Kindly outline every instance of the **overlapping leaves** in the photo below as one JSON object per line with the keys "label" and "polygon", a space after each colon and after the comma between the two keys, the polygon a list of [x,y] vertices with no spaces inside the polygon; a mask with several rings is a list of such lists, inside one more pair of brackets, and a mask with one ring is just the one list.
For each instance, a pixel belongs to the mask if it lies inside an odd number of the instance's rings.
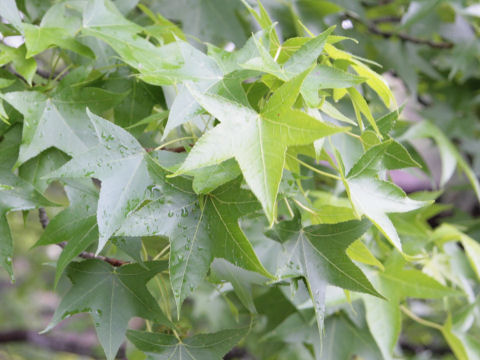
{"label": "overlapping leaves", "polygon": [[[333,26],[314,36],[296,17],[294,5],[287,12],[298,34],[309,33],[309,37],[293,37],[285,41],[261,3],[258,13],[245,1],[246,8],[262,28],[233,53],[211,43],[206,53],[189,43],[179,26],[205,39],[222,39],[234,29],[232,41],[238,46],[245,40],[236,12],[241,5],[228,2],[220,12],[217,1],[161,3],[167,17],[183,22],[178,26],[142,4],[126,18],[134,3],[93,0],[61,2],[52,6],[41,19],[22,4],[22,16],[12,0],[1,8],[1,31],[24,36],[25,44],[17,48],[0,45],[0,65],[9,64],[27,82],[1,77],[0,130],[0,262],[12,276],[12,242],[6,213],[56,205],[44,197],[51,180],[59,180],[67,195],[70,205],[53,218],[36,245],[60,244],[65,248],[57,261],[55,284],[65,271],[72,284],[55,313],[47,331],[71,314],[90,312],[107,359],[113,359],[125,337],[152,359],[219,359],[246,336],[249,330],[269,333],[262,339],[280,341],[287,358],[393,358],[402,325],[402,313],[441,332],[457,357],[465,359],[474,355],[479,344],[464,330],[471,327],[475,311],[474,286],[479,277],[479,246],[472,237],[447,224],[433,231],[425,221],[440,210],[429,206],[434,195],[409,195],[388,179],[389,171],[419,166],[420,156],[394,139],[398,114],[394,98],[386,82],[360,58],[343,50],[343,37],[333,35]],[[245,310],[260,321],[252,326],[195,336],[184,326],[198,325],[189,312],[179,311],[187,297],[200,304],[202,291],[211,286],[219,295],[239,321],[246,323]],[[401,142],[430,136],[438,143],[443,163],[440,186],[444,186],[458,163],[478,194],[478,180],[450,141],[434,126],[424,121],[403,134]],[[409,310],[407,299],[446,299],[442,325],[423,320]],[[98,242],[97,253],[112,254],[118,249],[128,252],[133,263],[114,268],[103,258],[75,261],[76,256]],[[62,72],[41,77],[34,73],[50,47],[67,66]],[[185,3],[201,9],[201,18],[229,19],[228,26],[203,27],[182,7]],[[128,322],[134,315],[148,320],[148,332],[127,330]],[[337,9],[340,5],[293,2],[301,7]],[[325,346],[322,351],[311,320],[316,318]],[[170,303],[176,304],[178,324],[172,325]],[[278,350],[257,349],[266,358],[273,358]],[[472,273],[458,265],[463,259],[470,263]],[[467,310],[455,311],[456,303],[466,303]],[[156,292],[146,283],[155,277]],[[349,123],[354,129],[339,126],[338,122]],[[288,284],[293,291],[289,294],[282,285]],[[291,335],[291,325],[301,329]],[[463,248],[455,248],[457,239]]]}

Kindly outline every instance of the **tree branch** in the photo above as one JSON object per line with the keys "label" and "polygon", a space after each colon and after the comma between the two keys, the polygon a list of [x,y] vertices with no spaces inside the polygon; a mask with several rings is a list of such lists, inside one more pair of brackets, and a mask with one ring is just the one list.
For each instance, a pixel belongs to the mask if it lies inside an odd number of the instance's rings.
{"label": "tree branch", "polygon": [[453,47],[453,43],[447,42],[436,42],[426,39],[417,38],[404,33],[398,33],[390,31],[385,31],[378,28],[374,23],[370,23],[362,20],[359,16],[353,13],[349,12],[345,12],[344,15],[345,17],[363,25],[372,33],[386,38],[396,37],[404,41],[409,42],[416,44],[422,45],[426,45],[433,48],[440,49],[449,49]]}
{"label": "tree branch", "polygon": [[[171,152],[180,153],[186,152],[186,151],[185,147],[181,146],[177,147],[167,148],[162,149],[163,151],[167,151]],[[145,148],[145,149],[147,152],[151,152],[155,150],[155,148]]]}
{"label": "tree branch", "polygon": [[[118,267],[130,263],[126,261],[99,255],[97,256],[93,253],[83,251],[77,256],[85,259],[96,259],[104,261],[115,267]],[[49,223],[49,219],[44,208],[39,208],[39,219],[43,229],[45,229]],[[67,244],[66,242],[62,242],[57,244],[59,246],[63,249]]]}
{"label": "tree branch", "polygon": [[[91,357],[97,359],[101,358],[97,349],[98,346],[96,342],[86,337],[76,333],[75,334],[63,333],[56,333],[55,336],[40,335],[37,331],[18,329],[12,329],[14,330],[0,331],[0,344],[11,343],[27,343],[35,346],[53,351],[62,352],[66,352]],[[121,347],[116,359],[125,359],[125,348]]]}

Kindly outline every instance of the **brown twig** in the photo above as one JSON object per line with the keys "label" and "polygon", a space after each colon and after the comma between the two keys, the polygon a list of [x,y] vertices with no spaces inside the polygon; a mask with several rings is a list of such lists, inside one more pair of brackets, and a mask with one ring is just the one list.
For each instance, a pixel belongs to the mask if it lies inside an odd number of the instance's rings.
{"label": "brown twig", "polygon": [[[86,356],[96,359],[100,359],[97,343],[89,338],[76,333],[75,334],[63,333],[56,333],[55,336],[40,335],[37,331],[20,329],[12,329],[14,330],[0,331],[0,344],[13,343],[27,343],[37,347],[47,349],[51,351],[64,352]],[[116,359],[125,359],[125,348],[121,347]]]}
{"label": "brown twig", "polygon": [[[115,267],[118,267],[129,263],[128,261],[124,261],[119,259],[98,255],[98,256],[93,253],[84,251],[77,256],[84,259],[96,259],[104,261]],[[39,218],[43,229],[45,229],[49,223],[49,219],[44,208],[39,208]],[[67,244],[66,242],[62,242],[57,244],[59,246],[63,249]]]}
{"label": "brown twig", "polygon": [[380,17],[373,19],[372,18],[372,22],[375,24],[388,23],[394,23],[399,22],[401,21],[401,17],[397,16],[383,16],[385,17]]}
{"label": "brown twig", "polygon": [[449,49],[453,47],[453,44],[449,42],[436,42],[431,40],[418,38],[409,35],[404,33],[398,33],[390,31],[385,31],[378,28],[374,23],[370,23],[363,20],[357,15],[353,13],[349,12],[345,12],[344,15],[347,18],[356,22],[365,25],[371,33],[387,38],[396,37],[404,41],[409,42],[416,44],[422,45],[426,45],[433,48],[440,49]]}
{"label": "brown twig", "polygon": [[[177,147],[167,148],[162,149],[163,151],[167,151],[171,152],[180,153],[186,152],[186,151],[185,147],[181,146]],[[147,152],[151,152],[155,150],[155,148],[145,148],[145,149]]]}

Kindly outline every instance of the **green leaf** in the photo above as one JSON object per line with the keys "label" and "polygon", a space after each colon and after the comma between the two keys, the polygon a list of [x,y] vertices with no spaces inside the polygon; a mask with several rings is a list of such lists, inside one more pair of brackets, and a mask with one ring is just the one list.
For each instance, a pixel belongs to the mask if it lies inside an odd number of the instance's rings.
{"label": "green leaf", "polygon": [[335,224],[328,224],[314,225],[302,228],[301,220],[297,209],[296,217],[289,221],[283,221],[267,232],[268,236],[283,243],[285,254],[284,264],[280,271],[280,275],[286,277],[302,276],[306,279],[310,295],[313,301],[320,333],[322,334],[325,309],[325,293],[327,283],[346,289],[370,294],[381,297],[362,272],[348,257],[346,253],[347,248],[357,239],[365,233],[371,225],[368,221],[352,221]]}
{"label": "green leaf", "polygon": [[92,147],[86,152],[75,154],[72,160],[50,175],[50,178],[69,177],[96,177],[102,181],[97,211],[97,219],[100,237],[97,252],[101,251],[109,239],[122,224],[130,212],[134,210],[148,197],[149,189],[153,184],[148,168],[152,163],[151,158],[134,137],[121,128],[93,114],[87,108],[87,113],[97,137],[97,145]]}
{"label": "green leaf", "polygon": [[378,275],[381,280],[382,285],[381,286],[385,291],[386,295],[392,298],[404,299],[406,297],[410,297],[422,299],[429,299],[442,298],[448,296],[460,295],[460,292],[442,285],[431,277],[416,269],[406,269],[402,266],[395,266],[390,264],[386,264],[384,272],[379,272]]}
{"label": "green leaf", "polygon": [[192,88],[192,93],[199,103],[222,123],[204,134],[195,145],[182,166],[174,175],[178,175],[195,169],[216,164],[234,157],[237,161],[248,184],[261,203],[270,223],[274,222],[276,199],[285,160],[285,153],[288,146],[309,144],[322,137],[346,130],[346,128],[336,127],[323,123],[301,111],[290,109],[296,100],[299,91],[307,72],[286,83],[276,91],[260,113],[250,108],[217,96],[202,94]]}
{"label": "green leaf", "polygon": [[380,275],[378,274],[371,279],[376,286],[388,300],[369,296],[363,296],[366,313],[365,312],[366,321],[371,333],[382,353],[384,359],[392,359],[393,351],[401,332],[402,326],[402,318],[400,308],[400,294],[395,292],[388,284],[385,284],[386,280],[382,281]]}
{"label": "green leaf", "polygon": [[127,334],[128,339],[140,350],[148,354],[150,359],[155,360],[221,360],[226,353],[247,335],[249,328],[223,330],[215,333],[194,335],[194,336],[180,340],[172,335],[129,330]]}
{"label": "green leaf", "polygon": [[251,289],[253,284],[257,284],[258,285],[263,284],[269,279],[257,273],[245,270],[232,264],[224,259],[215,259],[212,263],[211,270],[216,278],[225,280],[231,283],[237,296],[242,303],[251,313],[255,313],[256,311]]}
{"label": "green leaf", "polygon": [[178,21],[182,24],[182,28],[185,33],[193,36],[204,42],[219,44],[231,41],[238,46],[242,45],[246,39],[246,33],[241,20],[238,14],[242,8],[242,4],[238,1],[208,0],[181,0],[175,1],[161,0],[155,3],[153,9],[160,12],[165,16],[170,19]]}
{"label": "green leaf", "polygon": [[143,267],[138,264],[131,264],[116,268],[100,260],[92,259],[76,263],[72,263],[67,269],[68,276],[72,283],[72,287],[62,299],[49,324],[43,332],[49,331],[62,320],[72,315],[83,312],[90,312],[93,318],[98,337],[108,360],[114,359],[119,348],[124,340],[129,320],[135,316],[152,319],[169,327],[170,323],[160,309],[156,301],[147,289],[146,284],[154,275],[167,269],[167,262],[145,262]]}
{"label": "green leaf", "polygon": [[[389,135],[389,134],[395,126],[399,117],[399,116],[402,111],[404,107],[403,105],[398,109],[394,110],[388,113],[376,120],[376,124],[382,135],[385,136]],[[372,126],[373,125],[368,125],[365,130],[366,131],[372,131],[374,130]]]}
{"label": "green leaf", "polygon": [[37,62],[32,58],[26,59],[26,48],[24,44],[17,48],[10,47],[0,43],[0,67],[13,61],[13,65],[15,69],[25,80],[30,86],[37,69]]}
{"label": "green leaf", "polygon": [[161,194],[157,200],[151,202],[130,216],[117,233],[117,235],[136,236],[148,236],[159,235],[168,236],[171,244],[170,257],[170,278],[175,300],[179,310],[185,298],[191,294],[205,277],[214,258],[223,258],[235,265],[251,271],[255,271],[267,277],[272,277],[259,261],[250,243],[238,225],[238,219],[242,216],[258,209],[259,205],[250,192],[239,188],[240,184],[238,180],[225,184],[211,193],[200,198],[192,191],[191,184],[188,180],[180,178],[164,183],[161,178],[156,182]]}
{"label": "green leaf", "polygon": [[126,68],[121,68],[113,73],[103,87],[107,90],[115,92],[120,92],[127,95],[120,101],[114,104],[114,116],[115,124],[125,128],[130,129],[143,124],[148,124],[148,120],[144,119],[149,116],[153,116],[153,120],[161,121],[165,117],[163,113],[155,113],[152,115],[153,108],[162,102],[163,94],[161,88],[147,84],[135,77],[131,77],[130,71]]}
{"label": "green leaf", "polygon": [[384,269],[383,264],[376,258],[365,244],[359,239],[355,241],[348,247],[346,252],[349,258],[355,261],[370,265],[375,266],[382,270]]}
{"label": "green leaf", "polygon": [[360,158],[350,170],[347,176],[349,180],[360,177],[373,177],[381,171],[406,168],[411,167],[419,167],[420,165],[414,161],[406,149],[399,143],[391,139],[377,145],[369,148],[367,152]]}
{"label": "green leaf", "polygon": [[187,43],[180,40],[163,46],[156,46],[138,34],[144,29],[123,17],[109,0],[96,0],[89,3],[84,12],[84,27],[82,32],[87,35],[93,36],[104,41],[112,47],[126,63],[138,70],[141,74],[140,78],[154,85],[171,85],[183,81],[191,80],[198,81],[203,80],[216,81],[221,77],[221,73],[215,61]]}
{"label": "green leaf", "polygon": [[[322,54],[324,46],[327,40],[328,36],[332,33],[336,26],[332,26],[317,36],[307,41],[295,52],[289,58],[283,65],[283,69],[286,74],[288,79],[290,79],[304,72],[310,68],[312,64],[316,62],[317,58]],[[315,67],[315,70],[308,75],[311,76],[319,69]]]}
{"label": "green leaf", "polygon": [[371,220],[390,242],[398,249],[402,252],[402,247],[398,233],[386,213],[399,213],[408,212],[417,209],[430,203],[429,201],[419,201],[408,198],[404,191],[392,183],[380,180],[374,177],[376,172],[387,169],[396,169],[408,166],[416,166],[416,162],[412,159],[408,153],[399,143],[390,140],[381,144],[371,147],[353,166],[344,182],[348,194],[354,208],[358,216],[364,215]]}
{"label": "green leaf", "polygon": [[368,104],[364,98],[360,93],[360,92],[353,87],[347,89],[350,96],[354,109],[357,121],[361,129],[363,129],[362,114],[366,117],[368,121],[380,138],[382,138],[382,136],[368,106]]}
{"label": "green leaf", "polygon": [[296,313],[297,309],[278,287],[270,287],[268,291],[259,296],[254,299],[254,304],[259,314],[265,315],[267,322],[265,330],[267,332],[274,329],[292,314]]}
{"label": "green leaf", "polygon": [[364,82],[366,79],[330,66],[322,65],[317,65],[311,73],[307,77],[302,87],[302,94],[310,107],[316,107],[320,105],[321,101],[318,92],[319,90],[324,89],[349,88]]}
{"label": "green leaf", "polygon": [[18,173],[19,177],[32,184],[40,193],[44,193],[47,188],[48,188],[49,184],[48,180],[44,178],[52,172],[57,169],[68,161],[69,157],[60,151],[53,148],[50,148],[24,163],[19,169]]}
{"label": "green leaf", "polygon": [[42,52],[52,46],[57,46],[77,53],[84,56],[94,59],[95,55],[91,49],[74,39],[67,29],[58,27],[41,27],[29,24],[23,24],[26,48],[27,48],[26,57],[28,59]]}
{"label": "green leaf", "polygon": [[222,163],[192,171],[192,175],[194,176],[193,189],[197,194],[205,194],[210,192],[222,185],[238,177],[241,173],[237,163],[232,159],[222,162]]}
{"label": "green leaf", "polygon": [[13,250],[13,242],[6,216],[10,211],[21,211],[33,209],[38,207],[57,206],[45,198],[30,184],[12,173],[11,168],[18,154],[18,147],[20,136],[20,127],[15,126],[6,133],[0,143],[0,176],[2,187],[0,194],[0,263],[9,274],[12,281],[14,281],[12,264]]}
{"label": "green leaf", "polygon": [[377,360],[384,359],[365,325],[361,326],[357,326],[345,317],[345,315],[340,314],[331,316],[326,320],[325,327],[325,338],[323,342],[323,349],[319,357],[321,360],[340,359],[351,359],[357,357],[362,359]]}
{"label": "green leaf", "polygon": [[67,243],[57,261],[55,280],[55,286],[57,285],[61,275],[69,263],[79,254],[98,239],[98,229],[96,217],[96,213],[98,198],[98,193],[93,184],[90,180],[79,180],[73,181],[71,180],[66,182],[65,190],[70,201],[70,206],[61,212],[52,219],[38,241],[34,246],[42,246],[52,244],[57,244],[63,242]]}
{"label": "green leaf", "polygon": [[[64,78],[65,84],[59,87],[49,96],[36,91],[11,92],[4,94],[3,98],[24,115],[25,125],[23,129],[22,143],[17,164],[22,164],[50,147],[55,147],[69,155],[74,156],[86,151],[98,142],[94,129],[85,113],[86,105],[96,112],[102,112],[112,107],[123,98],[123,94],[114,93],[96,88],[89,88],[69,87],[68,78]],[[69,74],[73,77],[76,74]]]}
{"label": "green leaf", "polygon": [[2,7],[0,9],[0,16],[5,19],[15,27],[18,31],[22,33],[22,21],[20,15],[20,13],[17,7],[16,2],[15,0],[6,0],[2,3]]}
{"label": "green leaf", "polygon": [[359,177],[346,180],[346,187],[355,210],[359,216],[365,215],[383,234],[396,248],[402,251],[402,245],[396,229],[387,214],[390,213],[400,213],[412,211],[432,203],[429,201],[419,201],[410,199],[403,190],[392,183],[368,177]]}
{"label": "green leaf", "polygon": [[453,226],[444,222],[443,224],[434,230],[433,237],[434,241],[441,245],[446,242],[459,240],[464,248],[465,252],[476,275],[480,280],[480,244],[472,238],[462,232]]}
{"label": "green leaf", "polygon": [[454,145],[441,130],[429,121],[423,121],[409,128],[409,129],[402,137],[402,139],[412,140],[418,138],[432,138],[436,143],[439,149],[442,161],[442,170],[440,182],[440,186],[444,186],[452,176],[457,165],[464,172],[471,184],[479,201],[480,201],[480,184],[478,179],[473,171]]}
{"label": "green leaf", "polygon": [[[317,59],[321,54],[326,43],[328,37],[335,28],[331,27],[319,35],[307,41],[295,52],[288,59],[283,65],[278,64],[265,47],[262,40],[254,36],[253,38],[256,44],[259,56],[250,59],[242,65],[244,68],[268,73],[284,81],[288,81],[310,69],[312,64],[316,63]],[[313,84],[307,82],[307,86],[310,85],[309,89],[311,91]],[[313,81],[315,81],[315,75],[310,75]],[[281,46],[277,49],[277,53],[280,54]]]}
{"label": "green leaf", "polygon": [[452,320],[450,315],[442,328],[442,333],[445,339],[455,355],[457,359],[462,360],[472,360],[473,358],[468,355],[467,350],[462,342],[459,338],[454,332],[452,328]]}

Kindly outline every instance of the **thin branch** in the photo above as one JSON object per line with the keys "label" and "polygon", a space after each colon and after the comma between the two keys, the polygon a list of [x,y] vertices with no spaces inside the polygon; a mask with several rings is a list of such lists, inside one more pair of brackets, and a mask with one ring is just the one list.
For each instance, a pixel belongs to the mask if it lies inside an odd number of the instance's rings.
{"label": "thin branch", "polygon": [[410,42],[416,44],[422,45],[426,45],[433,48],[440,49],[449,49],[453,47],[453,43],[447,42],[436,42],[431,40],[418,38],[409,35],[404,33],[398,33],[390,31],[385,31],[380,29],[373,23],[366,22],[357,15],[353,13],[349,12],[345,12],[344,15],[347,18],[357,22],[366,26],[369,31],[374,34],[387,38],[396,37],[404,41]]}
{"label": "thin branch", "polygon": [[[90,357],[96,359],[100,359],[98,348],[98,345],[88,337],[82,336],[80,334],[56,333],[55,336],[39,335],[37,331],[20,329],[12,329],[14,330],[0,331],[0,344],[15,343],[27,343],[31,345],[52,351],[61,352],[66,352]],[[125,359],[125,348],[122,345],[116,359]]]}
{"label": "thin branch", "polygon": [[[96,259],[104,261],[115,267],[118,267],[129,263],[130,262],[114,258],[98,255],[97,257],[94,253],[83,251],[77,256],[84,259]],[[44,208],[39,208],[39,218],[43,229],[45,229],[49,223],[49,219]],[[63,249],[67,244],[66,242],[62,242],[57,244],[59,246]]]}
{"label": "thin branch", "polygon": [[235,347],[229,351],[223,358],[223,360],[231,360],[235,359],[244,360],[254,360],[254,357],[250,354],[246,348],[240,347]]}
{"label": "thin branch", "polygon": [[396,23],[401,21],[401,17],[397,16],[386,16],[382,17],[379,17],[372,20],[372,22],[376,24],[385,23]]}
{"label": "thin branch", "polygon": [[[174,152],[177,153],[181,153],[186,152],[186,151],[185,147],[181,146],[177,147],[169,148],[163,148],[164,151]],[[152,152],[157,150],[157,148],[146,148],[144,149],[148,152]]]}

